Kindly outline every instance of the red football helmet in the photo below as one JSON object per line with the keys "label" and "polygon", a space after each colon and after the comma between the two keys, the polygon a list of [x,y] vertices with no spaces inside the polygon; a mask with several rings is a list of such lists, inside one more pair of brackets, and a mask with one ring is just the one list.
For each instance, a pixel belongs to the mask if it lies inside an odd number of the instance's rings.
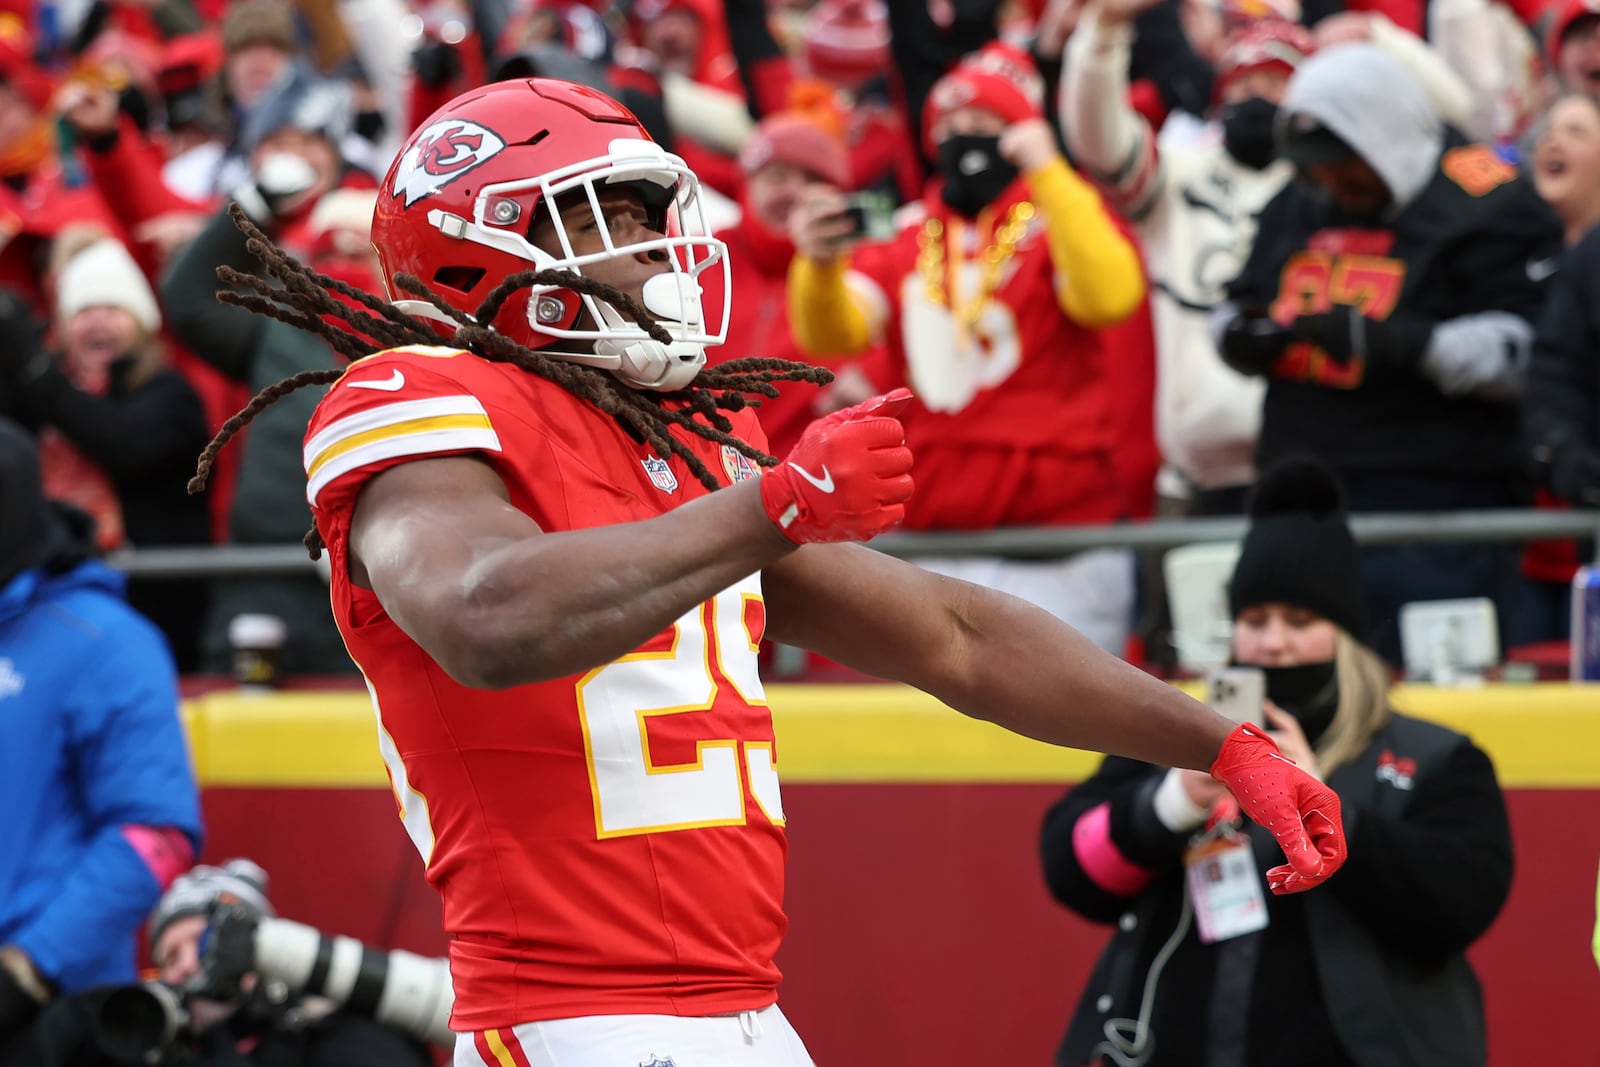
{"label": "red football helmet", "polygon": [[[728,310],[714,330],[705,322],[699,275],[719,263],[726,292],[729,280],[725,245],[710,234],[699,194],[699,181],[683,160],[659,147],[624,106],[596,90],[559,80],[523,79],[490,84],[462,94],[427,118],[407,140],[383,180],[371,230],[389,297],[403,310],[437,319],[440,313],[425,302],[411,299],[393,281],[401,272],[419,277],[452,307],[471,315],[504,277],[529,269],[567,269],[581,274],[586,263],[664,250],[662,272],[644,285],[643,302],[674,340],[663,346],[609,303],[565,288],[533,287],[511,297],[490,325],[519,343],[556,357],[608,369],[634,387],[669,390],[685,387],[705,363],[705,347],[724,342]],[[594,218],[602,217],[597,193],[621,185],[640,194],[658,237],[623,245],[614,245],[608,227],[599,227],[606,250],[581,256],[574,252],[568,221],[562,217],[561,198],[574,215],[571,194],[580,192]],[[549,253],[531,243],[530,234],[542,211],[548,213],[561,248]]]}

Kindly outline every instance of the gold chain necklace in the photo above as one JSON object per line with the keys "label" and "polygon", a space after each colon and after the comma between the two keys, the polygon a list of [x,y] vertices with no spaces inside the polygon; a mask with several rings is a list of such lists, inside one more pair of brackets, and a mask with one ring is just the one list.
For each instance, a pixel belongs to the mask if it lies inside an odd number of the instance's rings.
{"label": "gold chain necklace", "polygon": [[916,265],[927,298],[935,305],[951,307],[959,329],[969,335],[999,287],[1001,273],[1025,235],[1036,211],[1029,201],[1021,201],[1012,207],[986,247],[978,254],[981,270],[978,292],[972,300],[952,303],[950,293],[959,289],[957,272],[964,260],[964,251],[960,246],[960,226],[947,232],[940,218],[931,217],[926,220],[919,236],[919,248]]}

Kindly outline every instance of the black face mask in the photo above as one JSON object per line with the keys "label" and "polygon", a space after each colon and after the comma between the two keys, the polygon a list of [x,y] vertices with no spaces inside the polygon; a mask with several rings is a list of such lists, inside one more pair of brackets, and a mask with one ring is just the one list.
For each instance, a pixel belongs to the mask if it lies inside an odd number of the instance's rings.
{"label": "black face mask", "polygon": [[1276,156],[1275,125],[1278,109],[1272,102],[1262,98],[1253,97],[1240,102],[1224,105],[1220,113],[1225,151],[1242,165],[1257,170],[1263,169],[1272,163]]}
{"label": "black face mask", "polygon": [[959,214],[971,218],[997,199],[1018,176],[1018,169],[1000,156],[997,136],[953,135],[941,143],[938,150],[938,168],[943,180],[941,196],[945,203]]}
{"label": "black face mask", "polygon": [[353,124],[353,130],[357,135],[370,142],[377,143],[382,137],[386,128],[386,117],[382,111],[375,110],[359,111],[354,117]]}
{"label": "black face mask", "polygon": [[112,394],[119,395],[126,392],[127,378],[137,364],[139,358],[133,353],[125,353],[112,360],[108,367],[109,381]]}
{"label": "black face mask", "polygon": [[1308,741],[1314,746],[1332,722],[1338,704],[1339,690],[1336,674],[1336,661],[1330,661],[1286,667],[1263,667],[1267,698],[1297,719]]}

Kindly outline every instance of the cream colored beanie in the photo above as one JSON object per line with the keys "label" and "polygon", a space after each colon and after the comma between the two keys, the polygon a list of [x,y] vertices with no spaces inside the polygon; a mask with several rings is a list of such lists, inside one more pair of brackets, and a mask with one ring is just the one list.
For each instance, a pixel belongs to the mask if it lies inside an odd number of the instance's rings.
{"label": "cream colored beanie", "polygon": [[78,311],[95,306],[113,306],[128,311],[147,333],[159,332],[162,320],[157,299],[142,271],[122,243],[114,238],[104,238],[93,243],[72,257],[61,270],[57,279],[57,321],[64,321]]}

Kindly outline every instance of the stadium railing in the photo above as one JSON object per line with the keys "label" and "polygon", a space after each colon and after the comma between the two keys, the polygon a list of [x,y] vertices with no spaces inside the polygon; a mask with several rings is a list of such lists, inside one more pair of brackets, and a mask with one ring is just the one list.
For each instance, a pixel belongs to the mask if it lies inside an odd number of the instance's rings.
{"label": "stadium railing", "polygon": [[[1088,549],[1108,547],[1160,550],[1195,543],[1238,540],[1248,525],[1243,517],[1134,521],[1113,524],[1060,527],[1017,527],[975,532],[893,533],[873,540],[872,548],[906,559],[938,555],[996,555],[1013,557],[1048,558]],[[1521,541],[1555,539],[1595,539],[1600,550],[1600,511],[1563,511],[1532,509],[1505,509],[1454,512],[1361,514],[1350,517],[1356,540],[1369,545],[1439,542]],[[108,561],[134,577],[162,579],[314,573],[317,567],[300,544],[140,548],[113,553]]]}

